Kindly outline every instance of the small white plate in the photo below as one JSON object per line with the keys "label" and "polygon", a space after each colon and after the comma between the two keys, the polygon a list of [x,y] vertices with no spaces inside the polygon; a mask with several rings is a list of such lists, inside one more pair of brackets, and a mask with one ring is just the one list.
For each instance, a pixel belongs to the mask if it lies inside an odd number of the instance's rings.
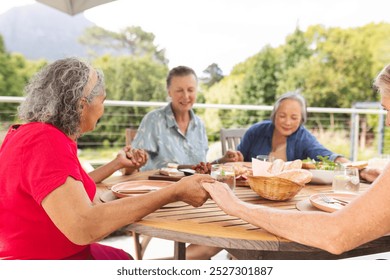
{"label": "small white plate", "polygon": [[[311,196],[310,197],[310,203],[315,207],[321,210],[328,212],[333,212],[343,208],[344,206],[340,204],[336,203],[327,203],[321,198],[320,194],[315,194]],[[339,199],[340,199],[349,203],[355,199],[358,195],[359,194],[338,193],[322,193],[325,195],[330,198]]]}

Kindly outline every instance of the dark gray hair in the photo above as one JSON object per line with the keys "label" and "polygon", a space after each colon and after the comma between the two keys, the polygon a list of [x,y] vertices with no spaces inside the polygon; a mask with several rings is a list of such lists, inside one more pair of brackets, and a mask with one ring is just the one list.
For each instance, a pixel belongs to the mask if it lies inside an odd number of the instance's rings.
{"label": "dark gray hair", "polygon": [[374,85],[375,89],[379,91],[379,93],[386,96],[386,97],[390,97],[390,64],[383,68],[376,78],[373,85]]}
{"label": "dark gray hair", "polygon": [[275,103],[271,115],[271,119],[274,124],[275,122],[275,117],[276,113],[278,110],[282,101],[289,99],[298,101],[301,107],[301,124],[305,123],[307,119],[307,107],[305,98],[300,94],[297,92],[287,92],[279,97]]}
{"label": "dark gray hair", "polygon": [[181,76],[181,77],[190,75],[194,75],[194,76],[197,82],[198,80],[197,76],[195,72],[192,68],[185,66],[178,66],[176,67],[171,69],[168,74],[166,81],[167,88],[169,88],[171,84],[172,78],[176,76]]}
{"label": "dark gray hair", "polygon": [[92,68],[90,65],[75,58],[66,58],[54,62],[46,66],[42,69],[33,77],[25,88],[26,99],[18,108],[19,117],[26,122],[42,122],[52,124],[68,135],[80,136],[80,119],[81,113],[80,102],[83,97],[90,103],[95,97],[104,94],[104,77],[101,71],[97,71],[97,82],[91,92],[84,93]]}

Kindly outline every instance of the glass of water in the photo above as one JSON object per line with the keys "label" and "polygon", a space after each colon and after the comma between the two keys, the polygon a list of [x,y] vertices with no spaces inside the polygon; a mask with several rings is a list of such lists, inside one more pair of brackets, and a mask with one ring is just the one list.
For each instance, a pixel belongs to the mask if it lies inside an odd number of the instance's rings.
{"label": "glass of water", "polygon": [[339,166],[341,167],[337,167],[334,171],[334,174],[332,186],[334,192],[341,193],[355,193],[359,191],[360,184],[359,173],[358,169],[353,167],[349,167]]}
{"label": "glass of water", "polygon": [[211,166],[211,176],[219,182],[226,183],[233,191],[235,187],[235,175],[234,166],[232,165],[215,164]]}
{"label": "glass of water", "polygon": [[273,162],[275,158],[273,156],[269,155],[258,155],[257,154],[256,159],[267,162]]}

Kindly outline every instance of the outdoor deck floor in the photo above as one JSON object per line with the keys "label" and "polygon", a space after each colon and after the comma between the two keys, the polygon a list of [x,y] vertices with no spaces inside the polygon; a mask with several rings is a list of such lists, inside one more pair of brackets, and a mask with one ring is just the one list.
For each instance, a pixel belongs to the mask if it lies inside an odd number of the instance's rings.
{"label": "outdoor deck floor", "polygon": [[[160,259],[174,256],[173,255],[173,241],[165,240],[156,238],[152,238],[145,252],[143,259]],[[134,256],[135,254],[133,236],[128,236],[123,235],[121,236],[115,236],[109,237],[101,241],[100,243],[122,249]],[[383,253],[370,255],[352,258],[351,259],[367,260],[390,259],[390,252]],[[228,253],[223,250],[212,258],[212,260],[228,260]]]}

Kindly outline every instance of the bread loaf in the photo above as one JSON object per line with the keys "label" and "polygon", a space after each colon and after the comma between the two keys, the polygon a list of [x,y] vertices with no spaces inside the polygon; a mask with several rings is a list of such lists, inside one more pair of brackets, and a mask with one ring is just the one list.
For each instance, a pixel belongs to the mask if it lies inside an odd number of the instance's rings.
{"label": "bread loaf", "polygon": [[283,160],[279,159],[275,159],[272,163],[272,164],[267,171],[272,174],[277,174],[283,171],[285,164]]}
{"label": "bread loaf", "polygon": [[283,171],[287,170],[296,169],[301,169],[302,167],[302,161],[299,159],[296,160],[287,162],[285,162],[284,166]]}
{"label": "bread loaf", "polygon": [[285,170],[275,176],[278,177],[290,180],[300,184],[305,184],[310,182],[312,178],[312,174],[310,171],[303,169],[292,169],[288,170]]}
{"label": "bread loaf", "polygon": [[360,170],[366,168],[368,165],[368,161],[358,161],[354,162],[350,162],[345,165],[348,167],[354,167],[359,169]]}
{"label": "bread loaf", "polygon": [[302,164],[302,168],[305,169],[316,169],[316,165],[314,163],[310,162],[303,162]]}
{"label": "bread loaf", "polygon": [[173,177],[181,177],[185,175],[184,172],[178,171],[177,169],[173,168],[165,167],[167,168],[161,168],[159,171],[160,174]]}

